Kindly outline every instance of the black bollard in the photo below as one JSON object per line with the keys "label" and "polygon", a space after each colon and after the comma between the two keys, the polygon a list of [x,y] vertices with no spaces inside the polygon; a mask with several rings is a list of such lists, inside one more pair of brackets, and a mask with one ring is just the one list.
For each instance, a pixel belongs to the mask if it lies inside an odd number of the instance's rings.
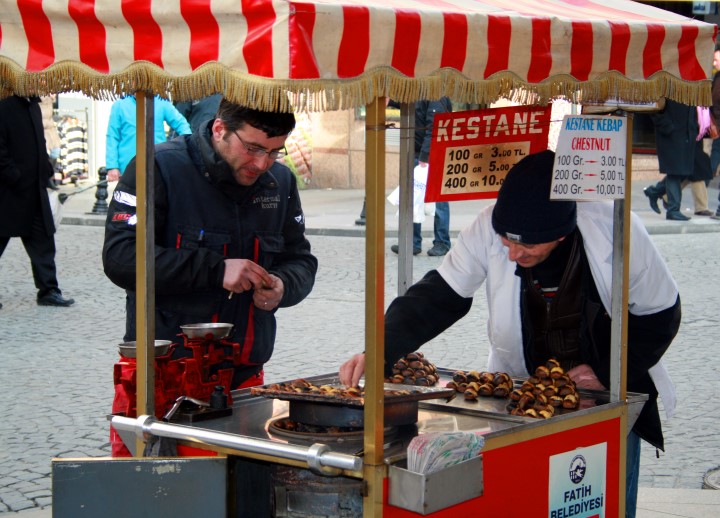
{"label": "black bollard", "polygon": [[92,209],[92,214],[107,214],[108,210],[108,204],[106,200],[108,196],[107,185],[107,170],[104,166],[98,169],[99,180],[95,195],[96,201]]}

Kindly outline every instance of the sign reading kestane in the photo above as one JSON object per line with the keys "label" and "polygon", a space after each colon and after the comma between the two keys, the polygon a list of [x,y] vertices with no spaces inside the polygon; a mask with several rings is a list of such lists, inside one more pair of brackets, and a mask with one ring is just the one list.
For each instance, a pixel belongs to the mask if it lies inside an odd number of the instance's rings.
{"label": "sign reading kestane", "polygon": [[495,198],[507,174],[514,165],[527,155],[545,150],[547,146],[551,110],[549,106],[513,106],[507,107],[435,114],[429,158],[429,170],[425,198],[425,202],[440,201],[452,201]]}

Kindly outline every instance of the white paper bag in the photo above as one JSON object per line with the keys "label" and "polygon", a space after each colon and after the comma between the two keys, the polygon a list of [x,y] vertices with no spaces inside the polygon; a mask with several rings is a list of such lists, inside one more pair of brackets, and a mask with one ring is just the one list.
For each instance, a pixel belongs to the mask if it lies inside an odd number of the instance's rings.
{"label": "white paper bag", "polygon": [[[413,176],[413,223],[423,223],[425,219],[426,209],[424,202],[428,168],[419,166],[414,167]],[[399,187],[396,187],[386,199],[394,206],[399,206]]]}
{"label": "white paper bag", "polygon": [[62,220],[62,204],[59,199],[59,195],[58,191],[48,189],[48,194],[50,205],[51,210],[53,217],[55,228],[57,230]]}

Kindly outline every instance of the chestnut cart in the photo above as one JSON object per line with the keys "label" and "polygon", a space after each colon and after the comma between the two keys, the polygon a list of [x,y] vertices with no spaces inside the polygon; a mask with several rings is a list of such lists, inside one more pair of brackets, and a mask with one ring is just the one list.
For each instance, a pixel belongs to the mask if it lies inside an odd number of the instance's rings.
{"label": "chestnut cart", "polygon": [[[579,409],[561,410],[549,420],[512,416],[506,409],[508,400],[491,397],[470,401],[442,387],[450,380],[453,372],[440,368],[440,387],[426,388],[386,384],[388,394],[404,388],[414,394],[386,397],[382,455],[388,474],[384,481],[383,516],[454,516],[459,512],[538,516],[548,513],[548,488],[557,488],[563,496],[560,500],[549,498],[556,506],[553,516],[578,515],[577,509],[584,507],[604,511],[606,516],[614,516],[618,501],[621,416],[627,411],[627,426],[632,426],[647,396],[629,393],[628,404],[610,402],[608,392],[581,392]],[[200,446],[209,454],[238,456],[250,460],[235,463],[235,476],[243,481],[249,471],[267,479],[255,491],[251,504],[236,501],[240,515],[262,508],[261,502],[269,502],[272,516],[357,516],[362,512],[365,489],[361,476],[364,456],[363,407],[342,398],[323,398],[305,394],[277,395],[271,390],[244,389],[233,393],[232,416],[192,423],[160,422],[146,416],[135,418],[113,417],[113,424],[130,446],[136,434],[147,433],[180,441],[181,445]],[[486,442],[480,457],[423,477],[404,469],[406,445],[419,433],[473,431],[483,434]],[[596,483],[572,484],[570,478],[573,461]],[[314,385],[339,386],[337,376],[330,374],[304,379]],[[288,419],[295,424],[292,430],[287,428]],[[230,476],[230,487],[239,483]]]}
{"label": "chestnut cart", "polygon": [[[406,516],[463,512],[471,516],[520,509],[525,516],[590,516],[598,508],[608,517],[623,515],[625,436],[637,402],[625,392],[625,332],[620,318],[614,318],[613,385],[607,395],[587,398],[600,404],[541,422],[514,418],[494,409],[465,408],[460,401],[418,400],[417,423],[386,426],[382,372],[384,309],[385,97],[402,102],[401,177],[401,244],[409,244],[412,102],[448,95],[454,102],[485,106],[503,98],[542,106],[558,98],[577,103],[617,100],[627,103],[655,102],[664,96],[691,105],[711,105],[710,74],[716,26],[626,0],[544,2],[528,0],[508,8],[503,1],[370,0],[366,2],[263,0],[237,2],[181,1],[174,10],[159,1],[6,1],[0,19],[0,93],[26,96],[78,91],[99,99],[132,92],[137,98],[138,243],[137,294],[137,418],[112,417],[113,426],[133,436],[125,442],[139,456],[147,440],[173,438],[215,454],[210,458],[109,459],[53,461],[53,505],[56,516],[125,516],[132,515],[223,516],[254,504],[266,491],[285,504],[277,506],[277,516],[300,515],[306,503],[324,501],[320,493],[307,500],[291,488],[321,483],[303,479],[305,473],[358,487],[362,509],[353,508],[351,516]],[[295,438],[269,432],[268,419],[290,413],[291,402],[243,393],[232,394],[232,416],[182,424],[145,418],[156,414],[154,340],[153,183],[153,95],[158,94],[176,101],[189,101],[219,92],[237,102],[268,110],[331,111],[365,107],[366,269],[365,327],[367,362],[362,441]],[[410,435],[444,427],[487,431],[481,458],[434,476],[418,477],[403,469],[402,452]],[[616,286],[613,305],[620,316],[625,305],[628,206],[616,201]],[[408,253],[400,266],[407,273],[412,257]],[[279,467],[298,468],[300,472],[279,473]],[[251,510],[249,516],[265,516],[262,511]]]}

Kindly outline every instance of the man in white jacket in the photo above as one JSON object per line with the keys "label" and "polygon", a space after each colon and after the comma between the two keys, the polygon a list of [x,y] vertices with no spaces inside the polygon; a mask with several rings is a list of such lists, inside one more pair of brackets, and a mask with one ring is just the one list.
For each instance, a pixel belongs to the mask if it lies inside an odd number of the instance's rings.
{"label": "man in white jacket", "polygon": [[[438,269],[431,271],[388,307],[385,325],[385,374],[389,376],[393,363],[441,333],[469,311],[474,293],[485,283],[489,310],[488,333],[490,348],[487,370],[505,372],[516,377],[526,377],[550,358],[556,358],[581,389],[606,390],[609,385],[613,211],[611,202],[577,202],[549,200],[554,153],[547,151],[528,156],[513,167],[504,182],[495,205],[484,209],[473,223],[460,234],[459,239]],[[671,414],[674,403],[674,388],[659,361],[678,331],[681,313],[680,298],[675,281],[639,219],[633,214],[631,220],[628,333],[628,390],[650,395],[628,438],[626,516],[635,516],[640,453],[640,437],[661,450],[664,446],[657,404],[658,391],[663,394],[666,411]],[[358,353],[340,367],[340,381],[355,386],[364,371],[364,356]]]}

